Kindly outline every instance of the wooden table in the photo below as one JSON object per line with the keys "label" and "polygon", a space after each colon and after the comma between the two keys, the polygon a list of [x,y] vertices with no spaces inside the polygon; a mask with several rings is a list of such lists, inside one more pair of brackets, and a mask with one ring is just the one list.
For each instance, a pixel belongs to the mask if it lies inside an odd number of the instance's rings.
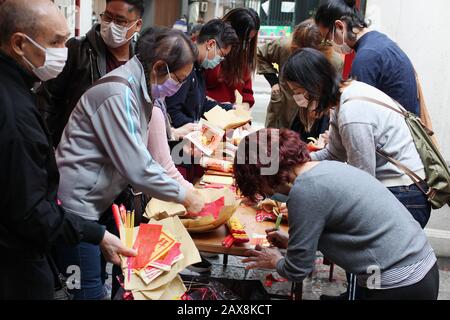
{"label": "wooden table", "polygon": [[[248,250],[254,248],[254,245],[249,242],[242,244],[235,244],[231,247],[227,248],[222,245],[222,242],[229,233],[226,226],[222,225],[221,227],[206,233],[202,233],[190,234],[199,251],[211,253],[224,254],[224,264],[226,267],[228,255],[232,255],[245,257]],[[235,213],[243,225],[248,236],[251,238],[253,234],[257,234],[266,235],[265,230],[275,226],[275,222],[270,221],[258,222],[256,220],[256,210],[252,208],[241,205]],[[293,283],[291,294],[291,298],[297,300],[301,300],[302,292],[302,283]],[[287,232],[288,228],[287,224],[281,224],[281,230]]]}
{"label": "wooden table", "polygon": [[[201,251],[212,253],[227,254],[239,256],[246,256],[246,251],[254,248],[254,245],[250,244],[250,242],[242,244],[233,244],[233,246],[229,248],[222,246],[222,242],[229,233],[226,226],[222,224],[222,226],[214,230],[204,233],[190,234],[200,252]],[[261,222],[257,222],[255,218],[256,214],[256,210],[250,207],[246,207],[241,205],[235,213],[243,225],[248,236],[250,237],[254,234],[266,235],[265,230],[274,227],[276,223],[269,221]],[[287,232],[287,225],[282,224],[281,229]]]}

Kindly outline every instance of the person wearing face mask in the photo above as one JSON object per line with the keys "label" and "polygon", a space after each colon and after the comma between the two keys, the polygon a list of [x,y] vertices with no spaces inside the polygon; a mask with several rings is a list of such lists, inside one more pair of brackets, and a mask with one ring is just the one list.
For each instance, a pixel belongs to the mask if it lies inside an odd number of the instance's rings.
{"label": "person wearing face mask", "polygon": [[[82,96],[72,113],[56,152],[56,159],[61,175],[61,182],[58,192],[63,207],[69,212],[96,221],[109,214],[108,209],[119,194],[129,183],[137,191],[162,200],[180,203],[194,214],[203,208],[204,201],[201,195],[192,189],[187,189],[168,176],[163,168],[152,157],[147,149],[147,133],[154,100],[171,96],[177,92],[191,72],[196,58],[196,49],[188,37],[179,31],[165,28],[150,28],[141,35],[136,46],[136,56],[124,65],[108,74]],[[61,246],[57,251],[63,266],[76,264],[81,266],[81,289],[74,292],[77,299],[100,299],[104,297],[98,247],[83,243],[76,247]]]}
{"label": "person wearing face mask", "polygon": [[258,41],[258,32],[260,28],[260,19],[258,14],[253,8],[239,7],[231,10],[221,19],[231,25],[237,34],[239,40],[239,44],[233,48],[224,62],[215,68],[206,70],[205,75],[205,79],[207,91],[207,96],[221,103],[230,103],[234,104],[236,101],[236,90],[242,97],[242,106],[246,109],[250,109],[255,103],[252,85],[252,77],[256,67],[256,56]]}
{"label": "person wearing face mask", "polygon": [[333,43],[336,50],[344,55],[355,51],[356,55],[352,65],[350,76],[354,79],[366,83],[379,89],[397,101],[409,111],[418,115],[420,110],[415,71],[413,66],[407,55],[397,44],[384,34],[371,30],[356,6],[356,0],[329,0],[318,8],[315,19],[321,31],[322,36]]}
{"label": "person wearing face mask", "polygon": [[[245,254],[246,269],[274,269],[282,276],[293,282],[302,282],[314,269],[318,249],[332,261],[346,270],[353,273],[362,289],[362,300],[437,300],[439,292],[439,270],[436,256],[425,233],[399,201],[372,175],[346,164],[333,161],[312,162],[306,145],[295,132],[285,129],[263,129],[246,136],[239,145],[233,168],[237,186],[244,197],[254,200],[280,193],[286,196],[289,215],[289,227],[288,234],[280,230],[267,229],[267,239],[272,247],[257,246]],[[268,175],[266,170],[273,168],[274,162],[263,161],[261,155],[276,162],[277,173]],[[284,254],[278,249],[287,249]]]}
{"label": "person wearing face mask", "polygon": [[58,242],[76,246],[80,241],[101,247],[106,260],[120,265],[119,255],[134,256],[135,252],[126,248],[118,238],[107,232],[103,226],[66,211],[58,204],[57,195],[59,176],[50,136],[36,105],[35,96],[32,89],[35,83],[56,77],[64,66],[67,50],[64,45],[70,33],[64,16],[50,0],[27,1],[23,0],[7,0],[0,3],[0,118],[0,191],[2,195],[0,202],[2,209],[0,216],[0,250],[2,257],[0,268],[0,300],[12,299],[17,300],[31,299],[35,300],[42,299],[49,300],[54,298],[55,279],[57,275],[52,268],[53,262],[50,256],[51,247]]}
{"label": "person wearing face mask", "polygon": [[171,123],[174,128],[179,128],[189,124],[198,122],[206,111],[207,112],[215,106],[220,105],[226,110],[232,109],[233,105],[229,104],[221,104],[213,100],[207,98],[204,75],[204,71],[213,69],[219,65],[225,58],[232,48],[238,44],[238,39],[236,34],[232,27],[228,24],[219,19],[213,19],[204,25],[201,30],[195,44],[198,49],[198,53],[193,70],[178,92],[174,95],[165,99],[168,114],[170,117]]}
{"label": "person wearing face mask", "polygon": [[95,24],[85,36],[69,39],[67,43],[68,53],[67,63],[61,74],[55,79],[47,82],[38,90],[39,102],[39,109],[43,115],[53,139],[55,149],[59,143],[64,128],[74,107],[84,92],[96,81],[107,73],[124,64],[134,55],[134,35],[140,32],[142,25],[142,17],[144,10],[143,0],[107,0],[105,11],[100,14],[100,24]]}
{"label": "person wearing face mask", "polygon": [[374,87],[356,80],[342,81],[340,76],[320,52],[312,49],[304,49],[291,56],[286,65],[284,71],[289,87],[294,91],[294,96],[300,104],[307,104],[310,109],[315,111],[316,117],[325,112],[331,112],[329,143],[325,149],[311,154],[312,159],[317,160],[335,159],[346,162],[367,172],[376,177],[388,187],[410,211],[413,216],[420,224],[424,228],[429,219],[431,207],[426,197],[403,171],[380,156],[376,151],[382,151],[399,161],[425,180],[424,167],[404,118],[399,114],[394,116],[392,111],[373,102],[380,101],[393,106],[395,110],[399,108],[393,99]]}
{"label": "person wearing face mask", "polygon": [[[296,101],[289,88],[281,76],[281,72],[287,60],[292,53],[299,49],[307,47],[314,48],[322,52],[333,65],[340,74],[343,68],[343,61],[339,54],[336,53],[330,45],[323,43],[319,29],[312,19],[308,19],[296,26],[291,37],[284,38],[271,41],[258,48],[258,73],[263,75],[272,87],[271,101],[268,106],[265,126],[268,128],[288,128],[300,133],[302,140],[307,141],[307,137],[317,137],[328,129],[328,122],[329,120],[327,115],[319,119],[311,116],[311,112],[307,110],[308,103],[298,99]],[[274,64],[278,64],[278,70],[274,68]]]}

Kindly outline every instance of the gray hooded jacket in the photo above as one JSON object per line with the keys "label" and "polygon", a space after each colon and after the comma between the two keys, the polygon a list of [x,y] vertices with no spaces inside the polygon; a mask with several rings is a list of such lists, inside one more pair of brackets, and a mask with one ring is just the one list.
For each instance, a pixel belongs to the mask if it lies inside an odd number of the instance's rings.
{"label": "gray hooded jacket", "polygon": [[105,76],[118,76],[127,80],[131,85],[131,89],[123,83],[103,83],[89,89],[80,99],[69,119],[56,153],[57,162],[61,178],[58,195],[65,210],[91,220],[98,220],[103,212],[112,204],[114,200],[127,185],[131,184],[135,190],[144,192],[161,200],[179,202],[184,200],[186,191],[174,180],[167,176],[164,169],[153,160],[146,147],[148,123],[151,115],[152,103],[148,93],[143,67],[135,56],[128,62]]}

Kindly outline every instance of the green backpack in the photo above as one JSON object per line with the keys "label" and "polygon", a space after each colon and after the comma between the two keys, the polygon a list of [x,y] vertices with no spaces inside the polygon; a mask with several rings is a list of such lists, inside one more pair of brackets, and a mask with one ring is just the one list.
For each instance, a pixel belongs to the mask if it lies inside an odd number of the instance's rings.
{"label": "green backpack", "polygon": [[[417,150],[423,163],[426,176],[425,182],[411,170],[396,160],[379,150],[377,150],[377,154],[384,158],[388,161],[395,165],[407,174],[418,187],[427,197],[433,209],[438,209],[442,207],[446,204],[450,205],[450,171],[448,165],[439,151],[430,138],[434,133],[430,130],[422,123],[421,119],[414,114],[404,109],[399,103],[394,100],[400,110],[397,109],[385,103],[369,97],[356,97],[346,100],[345,102],[357,100],[367,101],[387,108],[402,115],[404,117],[412,136]],[[428,185],[428,190],[424,190],[421,183]]]}

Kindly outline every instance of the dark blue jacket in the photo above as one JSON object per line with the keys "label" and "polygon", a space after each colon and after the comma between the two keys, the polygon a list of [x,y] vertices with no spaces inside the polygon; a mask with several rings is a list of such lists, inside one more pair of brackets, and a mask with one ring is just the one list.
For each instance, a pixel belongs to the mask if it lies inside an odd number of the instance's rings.
{"label": "dark blue jacket", "polygon": [[351,77],[359,81],[366,83],[375,87],[382,91],[397,101],[408,110],[418,115],[419,113],[419,104],[416,80],[414,68],[409,58],[399,47],[399,46],[385,35],[376,31],[371,31],[363,36],[357,43],[355,48],[356,54],[352,67]]}
{"label": "dark blue jacket", "polygon": [[168,97],[165,100],[171,123],[174,128],[178,128],[188,123],[193,123],[200,120],[200,119],[204,113],[212,109],[214,106],[219,105],[226,110],[232,109],[232,105],[228,104],[221,104],[215,101],[206,98],[206,89],[204,75],[203,76],[204,69],[200,67],[196,62],[192,71],[178,92],[174,96]]}

